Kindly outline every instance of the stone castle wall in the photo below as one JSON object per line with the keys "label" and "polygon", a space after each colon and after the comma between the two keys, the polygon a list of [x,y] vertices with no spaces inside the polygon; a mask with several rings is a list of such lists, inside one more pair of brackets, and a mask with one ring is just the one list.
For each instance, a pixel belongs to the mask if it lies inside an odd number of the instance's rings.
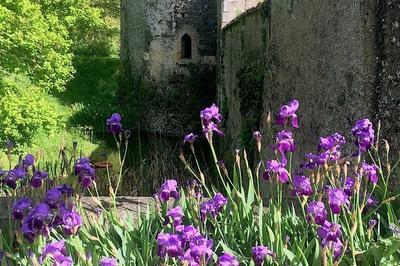
{"label": "stone castle wall", "polygon": [[[123,0],[121,4],[121,59],[123,63],[127,64],[138,73],[144,74],[148,78],[157,80],[161,80],[177,68],[177,66],[192,63],[214,63],[216,52],[217,24],[217,5],[216,1],[200,0]],[[188,34],[191,38],[192,42],[192,59],[189,60],[181,58],[181,39],[184,34]]]}
{"label": "stone castle wall", "polygon": [[[143,130],[169,135],[180,135],[192,129],[194,124],[198,122],[198,114],[202,105],[209,104],[215,97],[215,62],[217,46],[217,2],[208,0],[122,0],[121,7],[121,99],[131,99],[124,103],[128,106],[138,106],[133,112],[141,113],[138,118]],[[191,41],[191,58],[183,57],[183,36],[189,36]]]}
{"label": "stone castle wall", "polygon": [[[299,99],[301,105],[299,111],[300,121],[300,129],[295,132],[300,154],[315,151],[319,136],[339,132],[351,139],[349,132],[355,120],[369,116],[376,123],[378,119],[385,119],[383,135],[397,143],[400,139],[398,132],[400,125],[396,112],[400,111],[399,96],[400,91],[399,82],[400,65],[398,43],[399,37],[398,20],[400,16],[398,4],[390,1],[350,1],[346,0],[330,1],[324,0],[302,1],[287,0],[285,1],[265,1],[254,8],[242,14],[223,28],[221,38],[220,75],[218,83],[218,98],[225,113],[228,149],[232,152],[234,148],[247,145],[250,140],[248,134],[257,129],[266,130],[265,119],[269,112],[276,112],[280,105],[293,98]],[[246,86],[252,79],[254,84]],[[294,160],[300,161],[301,157]]]}

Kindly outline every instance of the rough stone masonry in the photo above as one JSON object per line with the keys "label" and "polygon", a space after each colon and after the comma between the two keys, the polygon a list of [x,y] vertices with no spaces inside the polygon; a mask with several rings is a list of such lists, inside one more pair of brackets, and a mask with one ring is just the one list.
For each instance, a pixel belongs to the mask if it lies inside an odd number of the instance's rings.
{"label": "rough stone masonry", "polygon": [[280,105],[293,98],[299,99],[301,107],[299,111],[301,126],[296,135],[300,149],[299,153],[314,152],[319,136],[338,132],[349,135],[349,130],[356,120],[363,117],[369,117],[375,121],[382,120],[382,136],[390,141],[394,150],[399,151],[400,107],[400,0],[367,0],[363,1],[343,0],[265,0],[219,0],[166,1],[156,0],[122,0],[122,41],[121,54],[123,79],[130,80],[129,89],[135,90],[135,82],[144,78],[162,80],[169,71],[185,65],[186,60],[182,55],[182,36],[187,33],[192,39],[192,62],[212,62],[217,55],[217,98],[224,115],[226,133],[225,146],[229,152],[248,144],[251,131],[258,129],[265,130],[265,117],[270,112],[275,112]]}

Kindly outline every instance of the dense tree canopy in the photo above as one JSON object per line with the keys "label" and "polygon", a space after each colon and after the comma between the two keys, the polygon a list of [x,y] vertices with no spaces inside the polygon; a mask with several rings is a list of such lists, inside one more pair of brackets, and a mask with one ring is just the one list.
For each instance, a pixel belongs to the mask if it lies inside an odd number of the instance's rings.
{"label": "dense tree canopy", "polygon": [[68,32],[66,28],[59,20],[57,16],[49,15],[45,15],[42,11],[40,5],[30,0],[22,0],[18,1],[8,0],[3,1],[0,7],[0,30],[1,34],[0,41],[0,67],[10,72],[16,72],[25,74],[36,84],[48,90],[62,90],[65,84],[72,76],[73,71],[72,62],[72,55],[70,51],[71,42],[68,37]]}
{"label": "dense tree canopy", "polygon": [[27,143],[37,129],[42,128],[48,130],[60,127],[67,117],[60,117],[61,114],[57,111],[61,105],[51,94],[64,91],[66,85],[73,77],[75,72],[73,63],[74,55],[94,55],[109,56],[111,49],[112,26],[108,22],[109,11],[104,10],[101,3],[118,3],[114,0],[110,1],[78,0],[0,0],[0,114],[2,118],[0,124],[2,130],[0,134],[0,142],[10,139]]}

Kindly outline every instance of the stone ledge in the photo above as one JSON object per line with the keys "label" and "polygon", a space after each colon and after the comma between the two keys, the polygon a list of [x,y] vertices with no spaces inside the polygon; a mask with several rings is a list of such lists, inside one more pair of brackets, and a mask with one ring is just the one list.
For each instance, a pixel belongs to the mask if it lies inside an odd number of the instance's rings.
{"label": "stone ledge", "polygon": [[[139,211],[143,214],[147,211],[148,206],[151,206],[154,202],[153,198],[149,197],[134,197],[122,196],[116,198],[116,204],[118,212],[122,219],[126,218],[129,212],[133,219],[137,219]],[[86,197],[82,197],[82,207],[86,210],[89,217],[95,216],[97,212],[97,209],[101,209],[96,201],[98,198]],[[0,197],[0,220],[7,219],[8,215],[8,210],[9,198],[4,197]],[[113,206],[112,199],[109,197],[99,197],[101,204],[107,209]]]}

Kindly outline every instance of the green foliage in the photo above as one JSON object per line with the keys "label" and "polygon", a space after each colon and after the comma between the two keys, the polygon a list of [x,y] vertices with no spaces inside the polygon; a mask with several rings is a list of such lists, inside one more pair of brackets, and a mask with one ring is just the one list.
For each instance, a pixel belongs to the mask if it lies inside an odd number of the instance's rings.
{"label": "green foliage", "polygon": [[119,3],[115,1],[109,3],[109,5],[100,5],[97,7],[98,2],[91,0],[34,0],[41,5],[42,11],[50,17],[57,17],[62,25],[68,30],[69,38],[72,42],[71,49],[75,55],[82,55],[91,56],[95,55],[100,56],[108,56],[115,53],[112,39],[118,36],[119,31],[115,24],[115,20],[107,15],[111,13],[106,9],[114,9],[119,7]]}
{"label": "green foliage", "polygon": [[[239,95],[240,105],[240,112],[243,119],[242,122],[242,128],[240,134],[240,140],[242,147],[254,147],[251,145],[252,137],[252,132],[259,130],[259,125],[261,117],[261,113],[263,100],[262,101],[263,91],[265,66],[262,59],[257,60],[257,56],[253,55],[248,57],[243,67],[238,71],[237,75]],[[249,155],[249,160],[253,162],[254,149],[251,148]]]}
{"label": "green foliage", "polygon": [[44,14],[40,5],[34,1],[30,0],[22,0],[18,1],[10,0],[5,0],[0,3],[0,30],[1,34],[0,43],[0,67],[10,72],[17,72],[25,74],[37,85],[47,90],[62,90],[67,81],[71,79],[73,71],[72,62],[72,55],[70,51],[71,42],[68,37],[68,32],[57,16]]}
{"label": "green foliage", "polygon": [[11,140],[19,144],[29,144],[32,138],[38,130],[42,129],[49,133],[55,132],[61,129],[65,126],[66,119],[66,115],[62,110],[58,101],[53,97],[46,93],[44,89],[32,84],[28,79],[22,75],[12,74],[8,74],[4,71],[0,73],[0,118],[0,142]]}
{"label": "green foliage", "polygon": [[116,94],[118,89],[119,73],[119,58],[97,57],[83,57],[79,56],[74,59],[74,66],[77,71],[74,79],[69,82],[64,92],[56,94],[60,101],[72,109],[72,114],[69,119],[69,126],[91,126],[95,132],[105,132],[105,121],[116,109]]}

